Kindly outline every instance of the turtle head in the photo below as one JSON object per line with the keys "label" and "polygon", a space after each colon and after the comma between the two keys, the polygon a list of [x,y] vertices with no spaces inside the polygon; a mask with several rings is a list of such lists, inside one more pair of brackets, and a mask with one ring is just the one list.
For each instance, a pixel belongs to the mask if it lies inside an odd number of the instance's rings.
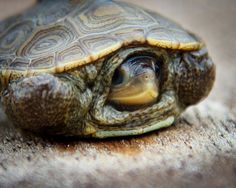
{"label": "turtle head", "polygon": [[139,54],[141,55],[136,55],[127,59],[115,70],[112,81],[111,88],[108,98],[108,101],[112,103],[118,108],[125,110],[132,111],[136,109],[154,104],[157,100],[159,95],[160,75],[160,65],[156,58],[150,55],[145,55]]}
{"label": "turtle head", "polygon": [[208,54],[207,50],[204,48],[197,51],[194,51],[182,54],[182,56],[178,58],[177,62],[174,62],[173,67],[174,65],[174,72],[175,76],[174,81],[175,89],[177,93],[179,102],[184,106],[194,105],[202,100],[207,97],[213,86],[215,78],[215,73],[216,69],[214,64]]}

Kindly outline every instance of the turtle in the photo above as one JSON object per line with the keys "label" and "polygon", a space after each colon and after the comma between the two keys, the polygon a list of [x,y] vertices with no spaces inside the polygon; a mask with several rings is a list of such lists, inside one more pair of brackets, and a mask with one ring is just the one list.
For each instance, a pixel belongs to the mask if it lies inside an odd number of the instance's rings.
{"label": "turtle", "polygon": [[35,6],[16,16],[10,17],[0,23],[0,58],[1,102],[4,110],[8,117],[19,130],[30,131],[37,134],[56,136],[70,136],[104,138],[111,137],[138,135],[173,125],[185,109],[200,102],[208,96],[213,86],[215,78],[215,65],[209,55],[205,43],[196,35],[185,29],[180,25],[166,18],[155,12],[126,2],[103,0],[40,0]]}

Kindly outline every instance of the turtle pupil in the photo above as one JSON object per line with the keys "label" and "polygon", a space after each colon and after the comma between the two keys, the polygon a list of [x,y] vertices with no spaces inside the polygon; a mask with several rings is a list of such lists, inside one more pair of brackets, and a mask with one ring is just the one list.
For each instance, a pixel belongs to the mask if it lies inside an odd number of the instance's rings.
{"label": "turtle pupil", "polygon": [[160,67],[158,63],[155,63],[155,71],[158,78],[160,74]]}
{"label": "turtle pupil", "polygon": [[112,83],[114,85],[118,85],[122,83],[123,81],[123,77],[119,69],[116,69],[113,76]]}

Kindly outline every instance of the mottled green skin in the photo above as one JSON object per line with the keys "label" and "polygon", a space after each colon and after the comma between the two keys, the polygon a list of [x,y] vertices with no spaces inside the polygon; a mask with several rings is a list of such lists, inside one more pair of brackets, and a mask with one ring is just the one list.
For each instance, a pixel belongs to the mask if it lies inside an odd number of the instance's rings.
{"label": "mottled green skin", "polygon": [[[183,50],[179,44],[174,50],[174,46],[166,46],[160,47],[152,45],[146,42],[142,43],[132,39],[129,43],[103,57],[86,64],[64,71],[52,72],[48,71],[51,65],[45,71],[37,72],[31,75],[21,75],[19,71],[31,70],[28,68],[23,69],[20,65],[27,64],[27,60],[18,58],[18,65],[7,64],[6,70],[13,70],[8,77],[0,75],[2,82],[2,94],[1,99],[6,113],[15,125],[25,130],[29,130],[37,133],[53,135],[76,136],[97,137],[102,138],[106,137],[135,135],[144,133],[164,127],[170,126],[187,107],[197,103],[206,97],[209,93],[213,85],[215,77],[215,67],[208,55],[207,50],[204,48]],[[161,75],[160,94],[157,103],[151,106],[134,111],[119,111],[112,105],[107,102],[108,95],[111,87],[112,78],[115,70],[121,65],[124,60],[136,54],[149,54],[161,60]],[[34,23],[45,25],[48,22],[52,23],[57,19],[67,14],[71,8],[71,3],[66,3],[61,13],[52,18],[43,15],[34,18],[42,21]],[[5,71],[3,67],[7,62],[9,57],[0,45],[0,62],[2,73]],[[168,26],[177,27],[173,30],[178,31],[179,27],[172,23]],[[161,17],[160,20],[168,25],[169,21]],[[42,61],[39,65],[42,71],[42,65],[49,66]],[[25,52],[22,47],[21,53],[25,54],[30,52]],[[49,52],[55,49],[50,47]],[[191,39],[190,34],[186,38]],[[0,37],[0,43],[4,39]],[[39,53],[35,57],[40,58]],[[10,24],[11,20],[5,23]],[[94,59],[93,54],[90,58]],[[51,8],[52,12],[56,10]],[[32,52],[38,53],[38,50]],[[54,4],[46,4],[51,6]],[[194,38],[190,40],[198,40]],[[41,55],[45,55],[44,51]]]}

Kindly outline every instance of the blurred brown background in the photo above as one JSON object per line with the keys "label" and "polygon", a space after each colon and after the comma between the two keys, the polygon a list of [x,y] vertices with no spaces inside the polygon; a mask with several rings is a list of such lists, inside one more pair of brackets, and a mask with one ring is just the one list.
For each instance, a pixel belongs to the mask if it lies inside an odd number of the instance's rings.
{"label": "blurred brown background", "polygon": [[[217,77],[215,86],[209,98],[195,107],[190,108],[176,125],[169,128],[139,137],[98,141],[79,140],[67,141],[55,140],[48,138],[39,138],[32,135],[26,135],[15,130],[0,110],[0,187],[119,187],[236,187],[236,77],[236,0],[231,0],[125,0],[156,11],[176,21],[189,30],[194,32],[201,36],[208,46],[209,52],[217,66]],[[34,4],[34,0],[0,0],[0,20],[19,12]]]}

